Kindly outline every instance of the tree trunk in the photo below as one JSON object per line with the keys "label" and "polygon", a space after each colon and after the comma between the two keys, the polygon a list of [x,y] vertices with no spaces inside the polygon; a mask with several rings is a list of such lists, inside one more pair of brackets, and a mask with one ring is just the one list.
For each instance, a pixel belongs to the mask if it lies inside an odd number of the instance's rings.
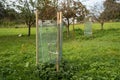
{"label": "tree trunk", "polygon": [[28,25],[28,36],[32,35],[31,34],[31,25]]}
{"label": "tree trunk", "polygon": [[75,23],[74,22],[75,18],[73,16],[73,37],[75,37],[75,29],[74,26],[75,28]]}
{"label": "tree trunk", "polygon": [[102,20],[101,22],[101,30],[105,29],[104,28],[103,25],[104,27],[104,22]]}
{"label": "tree trunk", "polygon": [[73,18],[73,33],[75,29],[74,27],[75,23],[74,22],[75,18]]}
{"label": "tree trunk", "polygon": [[67,37],[69,37],[69,25],[67,25]]}
{"label": "tree trunk", "polygon": [[67,37],[69,37],[69,27],[70,23],[69,25],[69,19],[67,19],[67,23],[68,21],[67,26]]}

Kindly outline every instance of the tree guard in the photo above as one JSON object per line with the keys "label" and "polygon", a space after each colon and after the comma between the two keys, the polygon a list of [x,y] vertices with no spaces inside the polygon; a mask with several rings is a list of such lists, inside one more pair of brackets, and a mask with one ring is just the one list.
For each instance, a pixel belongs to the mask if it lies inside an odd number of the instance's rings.
{"label": "tree guard", "polygon": [[87,15],[85,19],[84,30],[84,35],[88,37],[92,36],[92,18],[89,14],[88,17]]}
{"label": "tree guard", "polygon": [[56,17],[57,17],[56,19],[42,20],[39,19],[38,24],[36,27],[38,26],[38,28],[36,28],[38,32],[36,32],[36,46],[37,44],[36,49],[36,63],[51,63],[56,64],[56,69],[58,72],[59,68],[59,64],[61,60],[62,54],[62,12],[57,12]]}

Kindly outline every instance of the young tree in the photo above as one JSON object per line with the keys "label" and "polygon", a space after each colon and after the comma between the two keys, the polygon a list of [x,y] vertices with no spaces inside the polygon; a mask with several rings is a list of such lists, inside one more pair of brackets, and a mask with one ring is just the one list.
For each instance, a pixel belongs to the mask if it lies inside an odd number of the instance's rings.
{"label": "young tree", "polygon": [[35,15],[34,10],[36,6],[35,5],[35,1],[33,0],[18,0],[19,5],[14,5],[16,6],[20,13],[21,18],[23,19],[26,24],[28,28],[28,36],[30,36],[31,32],[31,27],[35,22]]}
{"label": "young tree", "polygon": [[57,8],[56,4],[57,6],[56,2],[52,2],[51,0],[38,0],[38,4],[37,7],[39,11],[39,17],[41,20],[45,20],[54,19],[52,20],[56,19]]}
{"label": "young tree", "polygon": [[[66,24],[67,30],[67,37],[69,34],[69,27],[72,22],[73,24],[73,30],[74,28],[74,19],[80,17],[84,15],[84,17],[86,13],[87,15],[88,10],[86,9],[84,5],[81,5],[83,4],[79,1],[71,0],[64,0],[61,4],[61,11],[63,12],[64,22]],[[72,21],[72,19],[73,19],[73,20]]]}
{"label": "young tree", "polygon": [[104,6],[101,4],[97,3],[96,2],[92,8],[91,6],[91,12],[94,19],[101,24],[101,30],[105,29],[104,28],[103,25],[104,27],[104,19],[103,15],[100,14],[102,14],[104,10]]}

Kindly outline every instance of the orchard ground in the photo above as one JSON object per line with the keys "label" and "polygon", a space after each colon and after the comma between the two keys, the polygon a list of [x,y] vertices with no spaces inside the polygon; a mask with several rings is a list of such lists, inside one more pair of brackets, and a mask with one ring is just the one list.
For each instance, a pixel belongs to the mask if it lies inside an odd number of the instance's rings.
{"label": "orchard ground", "polygon": [[[120,80],[120,22],[112,22],[110,23],[105,23],[104,28],[104,30],[100,30],[100,24],[96,23],[93,24],[93,36],[90,38],[86,38],[84,35],[84,29],[83,24],[75,25],[75,33],[73,36],[72,25],[70,28],[70,35],[68,39],[66,36],[66,32],[63,32],[63,60],[67,61],[66,65],[67,64],[70,65],[69,69],[65,72],[65,76],[61,75],[58,75],[63,77],[57,80],[61,80],[109,80]],[[29,38],[27,35],[27,28],[0,28],[0,80],[42,80],[42,78],[37,78],[40,77],[36,74],[38,73],[35,64],[36,60],[35,49],[35,32],[36,34],[35,28],[31,28],[31,35]],[[54,72],[52,76],[52,74],[46,74],[44,71],[43,75],[46,75],[44,79],[47,80],[56,80],[55,78],[56,76]],[[22,34],[21,38],[17,35]],[[69,78],[66,76],[71,75]],[[50,69],[49,72],[47,73],[50,73]],[[71,71],[76,70],[73,72]]]}

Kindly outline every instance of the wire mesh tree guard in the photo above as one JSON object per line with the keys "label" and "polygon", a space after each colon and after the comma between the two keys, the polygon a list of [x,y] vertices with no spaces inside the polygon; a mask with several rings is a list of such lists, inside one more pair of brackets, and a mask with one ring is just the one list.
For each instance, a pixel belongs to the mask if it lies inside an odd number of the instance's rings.
{"label": "wire mesh tree guard", "polygon": [[59,68],[59,64],[61,60],[62,54],[62,12],[57,12],[55,16],[56,16],[56,19],[49,19],[47,20],[43,19],[45,20],[38,19],[38,10],[36,13],[36,64],[43,63],[51,63],[56,64],[56,69],[58,72]]}
{"label": "wire mesh tree guard", "polygon": [[84,30],[84,34],[87,38],[88,37],[92,36],[92,16],[91,15],[87,15],[85,18]]}

